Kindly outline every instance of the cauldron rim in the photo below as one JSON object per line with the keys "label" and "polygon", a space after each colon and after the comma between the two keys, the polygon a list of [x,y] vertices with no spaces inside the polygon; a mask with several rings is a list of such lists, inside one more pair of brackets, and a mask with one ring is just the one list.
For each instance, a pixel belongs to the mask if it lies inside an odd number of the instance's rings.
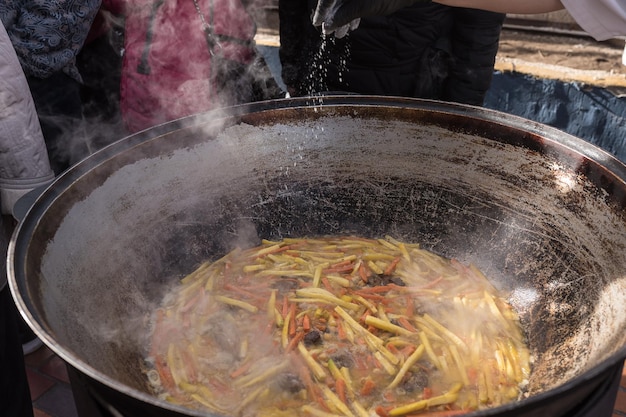
{"label": "cauldron rim", "polygon": [[[356,101],[364,106],[384,106],[416,108],[449,113],[476,118],[489,122],[503,124],[557,141],[562,145],[598,163],[626,182],[626,166],[606,152],[587,142],[556,129],[515,116],[477,107],[440,102],[436,100],[406,99],[371,96],[355,97],[356,96],[325,96],[319,106],[354,106]],[[14,259],[24,247],[20,248],[22,236],[28,236],[36,227],[36,220],[45,212],[47,207],[70,185],[97,165],[128,148],[167,133],[202,123],[207,114],[192,116],[158,126],[125,138],[93,154],[57,178],[41,195],[26,214],[25,221],[19,224],[11,240],[9,247],[9,259]],[[15,276],[15,265],[9,261],[9,286],[21,313],[34,331],[50,349],[66,362],[91,378],[119,391],[120,383],[80,360],[73,352],[57,344],[51,334],[40,325],[38,320],[31,313],[32,305],[22,298],[20,285]],[[516,402],[497,407],[468,414],[468,416],[491,416],[522,407],[532,407],[597,377],[616,365],[626,357],[626,345],[590,369],[560,385]],[[274,110],[284,108],[310,107],[310,99],[284,99],[267,102],[252,103],[231,108],[224,117],[230,118],[266,110]],[[141,401],[177,412],[201,416],[206,414],[168,403],[146,393],[122,384],[125,393]]]}

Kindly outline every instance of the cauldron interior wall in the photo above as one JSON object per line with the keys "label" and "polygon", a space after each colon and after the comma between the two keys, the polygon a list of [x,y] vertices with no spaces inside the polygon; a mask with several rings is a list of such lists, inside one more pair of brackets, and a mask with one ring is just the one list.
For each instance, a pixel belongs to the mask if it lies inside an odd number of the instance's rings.
{"label": "cauldron interior wall", "polygon": [[[537,394],[579,376],[613,355],[624,353],[626,329],[625,295],[626,241],[623,193],[625,177],[615,178],[569,148],[530,132],[521,133],[509,125],[485,121],[473,114],[426,110],[418,106],[344,106],[279,108],[223,119],[227,127],[194,119],[194,125],[149,138],[128,138],[62,178],[35,205],[29,216],[41,218],[26,224],[15,245],[16,273],[28,277],[16,284],[35,329],[73,365],[106,382],[120,383],[141,393],[148,393],[141,371],[141,358],[145,349],[149,314],[169,287],[204,260],[218,258],[237,245],[248,246],[265,239],[332,234],[354,234],[377,237],[389,234],[399,239],[418,242],[440,254],[478,265],[509,297],[522,316],[536,360],[530,391]],[[599,188],[595,176],[611,186]]]}

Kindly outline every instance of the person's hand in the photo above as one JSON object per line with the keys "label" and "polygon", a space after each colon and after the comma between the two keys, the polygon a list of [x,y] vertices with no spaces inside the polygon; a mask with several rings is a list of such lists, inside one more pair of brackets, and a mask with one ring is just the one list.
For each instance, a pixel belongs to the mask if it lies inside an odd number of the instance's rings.
{"label": "person's hand", "polygon": [[317,6],[314,14],[313,21],[313,26],[321,26],[324,34],[329,34],[334,32],[336,37],[342,37],[349,31],[357,28],[361,18],[366,17],[387,15],[418,2],[428,2],[431,0],[318,0]]}

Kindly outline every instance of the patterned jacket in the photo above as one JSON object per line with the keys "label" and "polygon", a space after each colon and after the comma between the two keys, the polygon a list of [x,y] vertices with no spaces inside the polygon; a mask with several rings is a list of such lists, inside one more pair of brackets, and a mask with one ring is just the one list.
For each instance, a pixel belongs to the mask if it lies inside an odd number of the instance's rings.
{"label": "patterned jacket", "polygon": [[100,6],[101,0],[1,0],[0,5],[0,18],[8,33],[26,75],[45,79],[54,73],[62,71],[76,80],[82,81],[75,64],[75,58],[81,49],[90,29],[93,20]]}

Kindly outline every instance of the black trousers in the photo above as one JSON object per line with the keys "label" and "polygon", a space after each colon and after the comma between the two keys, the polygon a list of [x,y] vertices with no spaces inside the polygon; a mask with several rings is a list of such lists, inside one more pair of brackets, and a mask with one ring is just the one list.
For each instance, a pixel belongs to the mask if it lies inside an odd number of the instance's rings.
{"label": "black trousers", "polygon": [[0,292],[0,417],[33,417],[33,411],[30,393],[26,373],[24,360],[18,327],[18,313],[7,284]]}

